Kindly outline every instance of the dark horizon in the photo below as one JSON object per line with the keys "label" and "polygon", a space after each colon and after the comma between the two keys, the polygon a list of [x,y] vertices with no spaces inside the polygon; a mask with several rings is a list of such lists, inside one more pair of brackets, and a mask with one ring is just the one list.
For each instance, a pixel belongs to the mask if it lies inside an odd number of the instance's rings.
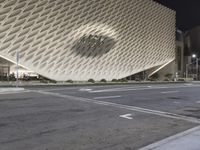
{"label": "dark horizon", "polygon": [[186,31],[196,26],[199,26],[200,24],[200,11],[199,7],[200,5],[200,1],[198,0],[164,0],[153,0],[155,1],[161,4],[162,4],[167,7],[176,11],[176,15],[177,21],[176,19],[177,28],[181,30]]}

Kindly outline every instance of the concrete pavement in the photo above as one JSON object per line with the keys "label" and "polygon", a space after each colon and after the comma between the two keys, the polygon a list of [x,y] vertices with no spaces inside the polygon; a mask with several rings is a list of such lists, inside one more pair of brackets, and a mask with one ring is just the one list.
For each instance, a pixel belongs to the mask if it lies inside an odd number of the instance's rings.
{"label": "concrete pavement", "polygon": [[193,128],[178,134],[170,137],[166,139],[160,141],[152,144],[148,146],[144,147],[138,150],[199,150],[200,148],[200,126]]}
{"label": "concrete pavement", "polygon": [[12,92],[10,93],[16,92],[20,92],[26,90],[24,88],[20,87],[3,87],[1,88],[0,86],[0,94],[4,94],[8,93]]}

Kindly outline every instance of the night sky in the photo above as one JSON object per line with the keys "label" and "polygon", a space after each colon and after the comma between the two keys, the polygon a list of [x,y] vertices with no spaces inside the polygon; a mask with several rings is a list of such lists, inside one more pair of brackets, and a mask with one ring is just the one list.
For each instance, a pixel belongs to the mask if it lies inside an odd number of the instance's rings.
{"label": "night sky", "polygon": [[200,0],[154,0],[176,11],[177,23],[177,28],[182,30],[185,31],[192,28],[193,27],[200,25]]}

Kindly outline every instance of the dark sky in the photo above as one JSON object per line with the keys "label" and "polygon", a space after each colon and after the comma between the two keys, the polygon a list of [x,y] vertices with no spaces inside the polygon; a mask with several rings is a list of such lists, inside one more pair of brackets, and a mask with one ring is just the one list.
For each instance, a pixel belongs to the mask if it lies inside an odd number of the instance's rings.
{"label": "dark sky", "polygon": [[185,31],[194,27],[198,25],[200,25],[200,0],[154,0],[176,11],[177,23],[177,27],[182,30]]}

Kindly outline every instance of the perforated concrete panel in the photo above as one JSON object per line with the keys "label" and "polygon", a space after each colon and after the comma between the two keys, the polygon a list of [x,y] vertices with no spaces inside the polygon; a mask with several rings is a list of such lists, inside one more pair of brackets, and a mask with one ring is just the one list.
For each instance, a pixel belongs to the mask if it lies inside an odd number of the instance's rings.
{"label": "perforated concrete panel", "polygon": [[175,12],[150,0],[0,0],[0,56],[11,61],[16,61],[16,50],[19,50],[19,64],[42,75],[55,80],[85,80],[92,78],[96,80],[105,79],[110,80],[116,78],[122,78],[149,68],[165,64],[173,60],[175,56]]}

